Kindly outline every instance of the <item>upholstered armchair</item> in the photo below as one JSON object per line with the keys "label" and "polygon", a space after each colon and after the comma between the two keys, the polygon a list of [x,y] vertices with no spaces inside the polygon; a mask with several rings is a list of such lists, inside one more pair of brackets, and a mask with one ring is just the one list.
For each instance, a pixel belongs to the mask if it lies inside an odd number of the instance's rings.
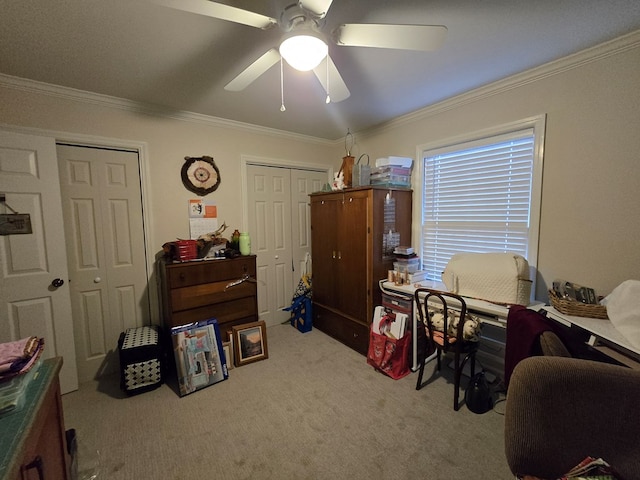
{"label": "upholstered armchair", "polygon": [[505,413],[505,450],[507,462],[514,475],[528,475],[546,479],[556,479],[566,473],[588,456],[601,458],[610,464],[624,480],[640,479],[640,370],[587,360],[553,356],[535,356],[520,361],[514,369],[508,388]]}

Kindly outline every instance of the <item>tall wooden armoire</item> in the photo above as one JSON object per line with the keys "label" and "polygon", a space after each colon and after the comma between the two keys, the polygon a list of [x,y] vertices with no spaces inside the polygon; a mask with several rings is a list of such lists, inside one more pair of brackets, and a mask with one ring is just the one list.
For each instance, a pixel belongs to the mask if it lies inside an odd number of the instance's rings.
{"label": "tall wooden armoire", "polygon": [[365,355],[368,349],[369,329],[375,306],[381,304],[380,280],[387,278],[388,271],[393,269],[394,256],[392,252],[396,245],[411,245],[412,191],[404,189],[392,189],[380,187],[360,187],[342,191],[325,193],[315,193],[311,195],[312,268],[313,278],[313,325],[348,346]]}

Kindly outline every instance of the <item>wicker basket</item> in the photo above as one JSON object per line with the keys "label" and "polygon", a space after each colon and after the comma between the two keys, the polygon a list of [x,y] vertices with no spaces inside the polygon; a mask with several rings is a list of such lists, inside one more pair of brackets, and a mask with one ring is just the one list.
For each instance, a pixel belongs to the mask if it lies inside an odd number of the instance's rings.
{"label": "wicker basket", "polygon": [[587,304],[572,300],[558,297],[553,290],[549,290],[549,298],[553,307],[560,312],[568,315],[604,319],[608,319],[606,308],[604,305],[594,304]]}

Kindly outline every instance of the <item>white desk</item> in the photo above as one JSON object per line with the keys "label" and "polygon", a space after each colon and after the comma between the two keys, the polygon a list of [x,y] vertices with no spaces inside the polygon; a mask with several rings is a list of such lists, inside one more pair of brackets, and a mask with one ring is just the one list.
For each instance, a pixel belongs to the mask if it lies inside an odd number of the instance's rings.
{"label": "white desk", "polygon": [[[640,349],[629,342],[614,326],[610,320],[567,315],[562,313],[550,306],[543,307],[548,313],[548,317],[566,326],[571,328],[575,327],[588,332],[590,336],[587,344],[600,350],[619,361],[635,368],[638,368],[637,362],[640,362]],[[631,359],[635,362],[630,365],[622,358],[614,353],[619,352],[624,356]],[[602,344],[609,348],[601,348]]]}
{"label": "white desk", "polygon": [[[475,314],[481,314],[481,322],[487,323],[504,328],[506,328],[506,320],[508,312],[508,308],[504,306],[486,301],[475,299],[465,298],[468,310]],[[381,283],[381,291],[389,293],[398,293],[413,296],[417,287],[413,285],[397,285],[393,282],[385,281]],[[419,284],[421,288],[427,288],[439,290],[447,292],[447,288],[443,283],[430,281],[421,281]],[[536,308],[536,305],[529,307]],[[538,307],[543,305],[541,302]]]}
{"label": "white desk", "polygon": [[[497,376],[502,376],[504,372],[504,358],[506,346],[506,326],[509,309],[505,306],[486,301],[469,298],[465,298],[468,312],[476,317],[483,325],[483,329],[478,353],[478,357],[484,367],[493,371]],[[405,285],[397,285],[393,282],[381,281],[380,288],[384,293],[393,294],[401,294],[413,297],[417,287],[411,284]],[[415,354],[417,346],[416,342],[417,316],[414,310],[413,327],[412,331],[413,337],[413,370],[417,370],[417,359]],[[420,281],[419,286],[426,288],[447,291],[446,287],[443,283],[428,281]],[[545,304],[538,302],[527,307],[537,311]]]}

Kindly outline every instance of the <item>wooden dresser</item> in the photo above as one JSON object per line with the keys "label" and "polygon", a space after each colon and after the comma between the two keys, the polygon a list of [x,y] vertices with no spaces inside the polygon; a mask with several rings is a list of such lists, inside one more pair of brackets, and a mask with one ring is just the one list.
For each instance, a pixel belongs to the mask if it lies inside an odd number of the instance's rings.
{"label": "wooden dresser", "polygon": [[0,418],[0,478],[10,480],[42,479],[47,480],[69,480],[69,471],[70,459],[67,453],[62,403],[58,376],[62,363],[62,358],[58,357],[43,362],[27,389],[23,407],[17,411]]}
{"label": "wooden dresser", "polygon": [[[166,329],[212,318],[217,318],[223,339],[228,340],[226,334],[233,326],[258,320],[256,272],[256,255],[249,255],[230,259],[220,259],[174,263],[169,263],[161,260],[160,265],[163,305],[163,322]],[[244,280],[234,285],[239,280]]]}
{"label": "wooden dresser", "polygon": [[381,304],[381,294],[378,281],[387,277],[388,270],[392,270],[395,258],[391,253],[394,244],[411,245],[412,191],[375,187],[360,187],[332,193],[315,193],[311,195],[312,262],[313,282],[313,325],[357,351],[366,355],[368,347],[369,327],[372,320],[374,307]]}

